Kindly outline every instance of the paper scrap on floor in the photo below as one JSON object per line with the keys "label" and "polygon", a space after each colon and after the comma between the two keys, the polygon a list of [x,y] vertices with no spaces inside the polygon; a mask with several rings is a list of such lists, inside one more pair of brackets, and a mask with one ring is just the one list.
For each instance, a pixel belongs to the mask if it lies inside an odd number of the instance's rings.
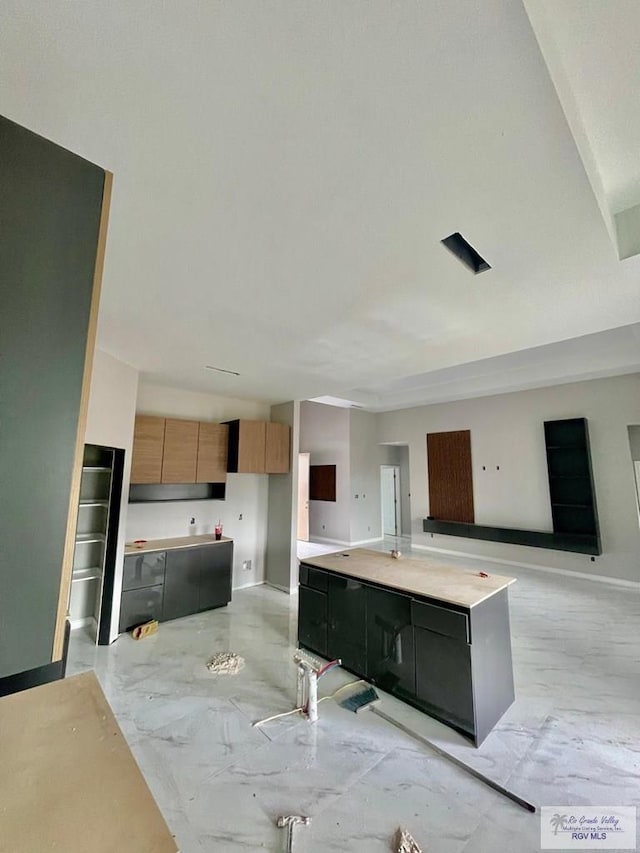
{"label": "paper scrap on floor", "polygon": [[213,655],[207,663],[207,667],[209,671],[215,674],[220,674],[235,675],[243,669],[245,664],[244,658],[232,652],[221,652]]}
{"label": "paper scrap on floor", "polygon": [[422,853],[421,849],[415,840],[407,830],[399,828],[396,837],[396,842],[395,853]]}

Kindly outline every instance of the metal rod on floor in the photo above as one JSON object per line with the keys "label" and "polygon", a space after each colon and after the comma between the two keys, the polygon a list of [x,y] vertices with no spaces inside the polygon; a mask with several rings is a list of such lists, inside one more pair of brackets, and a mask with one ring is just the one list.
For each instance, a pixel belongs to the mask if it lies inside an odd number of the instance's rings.
{"label": "metal rod on floor", "polygon": [[374,707],[370,710],[411,737],[418,740],[438,755],[448,760],[456,766],[465,771],[486,785],[514,802],[529,812],[536,813],[537,807],[513,792],[509,790],[435,744],[427,738],[394,719],[387,714],[378,707]]}

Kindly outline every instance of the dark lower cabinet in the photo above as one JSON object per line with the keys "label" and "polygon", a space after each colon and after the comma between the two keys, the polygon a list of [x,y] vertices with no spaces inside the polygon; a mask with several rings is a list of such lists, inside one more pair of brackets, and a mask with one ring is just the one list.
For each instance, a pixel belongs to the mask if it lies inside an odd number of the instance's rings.
{"label": "dark lower cabinet", "polygon": [[232,564],[233,542],[224,542],[219,545],[198,549],[202,552],[200,558],[200,574],[198,604],[198,610],[206,610],[226,605],[231,599],[231,592],[232,574],[230,570]]}
{"label": "dark lower cabinet", "polygon": [[474,730],[474,715],[471,664],[471,648],[465,642],[421,628],[415,627],[416,675],[416,699],[435,715],[472,734]]}
{"label": "dark lower cabinet", "polygon": [[343,667],[366,677],[367,671],[366,585],[341,576],[330,574],[328,580],[328,618],[327,653],[330,659],[341,658]]}
{"label": "dark lower cabinet", "polygon": [[414,632],[411,619],[411,597],[371,587],[367,587],[367,671],[369,679],[384,690],[404,699],[415,696],[415,665]]}
{"label": "dark lower cabinet", "polygon": [[130,590],[122,592],[119,627],[120,632],[124,632],[151,620],[161,620],[163,616],[163,596],[164,588],[162,584],[150,587]]}
{"label": "dark lower cabinet", "polygon": [[165,596],[163,612],[163,620],[169,620],[192,614],[198,611],[199,607],[201,563],[200,548],[194,548],[168,551],[165,574]]}
{"label": "dark lower cabinet", "polygon": [[123,587],[119,628],[123,632],[152,619],[166,621],[226,605],[231,600],[232,588],[233,542],[225,541],[220,543],[198,547],[178,548],[160,552],[127,555],[124,562]]}
{"label": "dark lower cabinet", "polygon": [[300,586],[299,591],[299,607],[298,638],[299,644],[324,657],[327,657],[327,594],[312,588]]}

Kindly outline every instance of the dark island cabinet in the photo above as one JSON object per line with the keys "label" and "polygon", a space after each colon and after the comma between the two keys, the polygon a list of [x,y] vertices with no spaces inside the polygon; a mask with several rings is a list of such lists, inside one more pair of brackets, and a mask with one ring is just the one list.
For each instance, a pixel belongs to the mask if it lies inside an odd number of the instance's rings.
{"label": "dark island cabinet", "polygon": [[176,548],[163,551],[127,555],[124,562],[123,581],[119,628],[123,632],[152,619],[166,621],[226,605],[231,599],[233,555],[233,541],[225,541],[219,543],[197,547]]}
{"label": "dark island cabinet", "polygon": [[472,738],[476,745],[480,744],[514,700],[514,691],[507,589],[503,589],[470,608],[391,589],[374,582],[367,582],[302,563],[300,570],[298,639],[300,645],[328,659],[340,658],[345,668]]}
{"label": "dark island cabinet", "polygon": [[411,597],[404,595],[368,586],[367,591],[367,672],[370,680],[384,690],[401,698],[409,698],[415,696],[415,664],[414,631],[411,619]]}
{"label": "dark island cabinet", "polygon": [[330,659],[340,658],[344,667],[359,675],[367,675],[367,632],[366,599],[367,587],[360,582],[329,573],[328,582],[328,623],[327,652]]}

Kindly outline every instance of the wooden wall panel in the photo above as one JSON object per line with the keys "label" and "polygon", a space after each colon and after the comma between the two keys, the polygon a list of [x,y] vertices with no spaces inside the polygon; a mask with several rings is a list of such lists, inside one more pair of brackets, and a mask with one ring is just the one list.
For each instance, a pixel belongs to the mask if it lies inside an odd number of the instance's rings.
{"label": "wooden wall panel", "polygon": [[311,465],[309,471],[309,500],[336,501],[336,465]]}
{"label": "wooden wall panel", "polygon": [[440,520],[474,523],[474,510],[470,430],[462,430],[427,434],[428,477],[429,493],[429,517]]}

